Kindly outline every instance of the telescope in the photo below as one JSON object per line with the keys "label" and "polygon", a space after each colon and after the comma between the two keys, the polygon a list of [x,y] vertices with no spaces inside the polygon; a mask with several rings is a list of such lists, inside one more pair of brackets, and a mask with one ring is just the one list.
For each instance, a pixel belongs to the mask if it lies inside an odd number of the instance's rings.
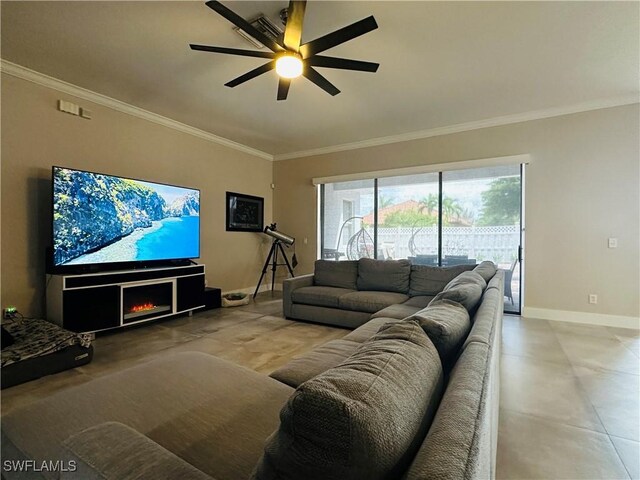
{"label": "telescope", "polygon": [[271,224],[266,226],[263,232],[268,235],[274,238],[287,245],[287,246],[291,246],[295,242],[295,238],[278,231],[277,232],[276,223]]}
{"label": "telescope", "polygon": [[[262,271],[260,278],[253,296],[255,298],[270,264],[272,269],[271,289],[273,292],[277,266],[286,266],[290,275],[294,277],[293,269],[289,261],[283,248],[283,244],[288,247],[294,244],[295,238],[278,231],[277,230],[276,223],[272,223],[264,228],[263,232],[273,238],[273,242]],[[297,263],[294,252],[293,261],[294,268]],[[278,259],[279,253],[284,263],[280,263]]]}

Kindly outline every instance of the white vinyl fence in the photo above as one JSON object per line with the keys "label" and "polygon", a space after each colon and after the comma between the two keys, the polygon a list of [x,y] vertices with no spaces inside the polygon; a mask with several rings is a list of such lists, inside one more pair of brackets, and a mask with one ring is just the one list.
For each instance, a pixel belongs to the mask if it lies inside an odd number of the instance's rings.
{"label": "white vinyl fence", "polygon": [[[497,263],[510,263],[516,258],[520,237],[519,225],[499,226],[443,227],[443,255],[465,255],[478,261],[491,260]],[[387,227],[378,229],[378,249],[388,258],[406,258],[419,255],[437,254],[438,247],[437,226],[420,228],[402,227]]]}

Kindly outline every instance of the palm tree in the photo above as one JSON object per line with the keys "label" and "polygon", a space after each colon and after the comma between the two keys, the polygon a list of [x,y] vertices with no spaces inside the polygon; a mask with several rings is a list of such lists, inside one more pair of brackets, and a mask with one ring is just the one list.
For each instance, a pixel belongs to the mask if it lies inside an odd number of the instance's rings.
{"label": "palm tree", "polygon": [[427,197],[424,197],[418,201],[419,205],[418,210],[421,213],[426,210],[427,215],[432,216],[437,212],[439,201],[437,194],[430,193]]}
{"label": "palm tree", "polygon": [[449,224],[453,218],[459,219],[463,211],[463,209],[459,204],[457,200],[449,197],[444,197],[442,203],[443,223]]}
{"label": "palm tree", "polygon": [[378,198],[378,209],[380,210],[390,206],[394,204],[394,200],[395,200],[393,197],[389,198],[382,195],[381,194]]}

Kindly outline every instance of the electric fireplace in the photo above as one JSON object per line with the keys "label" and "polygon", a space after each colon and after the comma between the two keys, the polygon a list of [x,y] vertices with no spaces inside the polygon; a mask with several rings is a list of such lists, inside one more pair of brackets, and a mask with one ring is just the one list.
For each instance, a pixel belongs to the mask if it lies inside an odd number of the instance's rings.
{"label": "electric fireplace", "polygon": [[123,324],[137,322],[152,317],[164,314],[171,314],[174,310],[174,281],[158,283],[144,285],[136,285],[123,287],[122,294],[122,311]]}

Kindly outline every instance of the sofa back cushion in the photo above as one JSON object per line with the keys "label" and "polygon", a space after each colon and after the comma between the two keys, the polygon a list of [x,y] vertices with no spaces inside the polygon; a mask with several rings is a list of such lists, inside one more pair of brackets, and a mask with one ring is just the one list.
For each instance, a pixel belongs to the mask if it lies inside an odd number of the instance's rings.
{"label": "sofa back cushion", "polygon": [[497,266],[493,262],[489,261],[483,261],[472,270],[482,276],[484,280],[488,283],[495,274],[497,270]]}
{"label": "sofa back cushion", "polygon": [[357,286],[358,290],[381,291],[404,293],[408,293],[411,270],[411,265],[409,261],[405,259],[397,260],[376,260],[363,258],[358,261],[358,271]]}
{"label": "sofa back cushion", "polygon": [[449,282],[445,287],[444,290],[448,290],[457,285],[468,284],[477,284],[483,291],[487,286],[487,284],[483,277],[474,271],[467,271],[462,273]]}
{"label": "sofa back cushion", "polygon": [[447,300],[438,300],[407,319],[417,321],[433,343],[441,358],[445,371],[449,370],[454,364],[460,350],[471,329],[471,321],[468,311],[461,304]]}
{"label": "sofa back cushion", "polygon": [[470,265],[460,265],[448,267],[439,267],[423,265],[412,265],[411,268],[409,294],[411,297],[418,296],[434,296],[441,292],[448,283],[461,273],[472,269],[476,266],[472,264]]}
{"label": "sofa back cushion", "polygon": [[351,356],[341,364],[311,379],[299,386],[281,411],[279,429],[267,439],[264,454],[257,466],[253,478],[261,480],[274,479],[333,479],[352,480],[365,478],[370,480],[400,478],[407,468],[424,438],[441,397],[442,385],[442,370],[436,349],[418,324],[412,320],[386,323]]}
{"label": "sofa back cushion", "polygon": [[445,286],[443,291],[436,295],[430,304],[443,300],[448,300],[459,303],[464,306],[471,316],[474,314],[481,300],[483,292],[487,285],[483,278],[475,272],[467,271],[462,273],[452,280]]}
{"label": "sofa back cushion", "polygon": [[358,261],[338,261],[316,260],[314,271],[314,284],[320,286],[325,286],[343,288],[355,290],[358,277]]}

